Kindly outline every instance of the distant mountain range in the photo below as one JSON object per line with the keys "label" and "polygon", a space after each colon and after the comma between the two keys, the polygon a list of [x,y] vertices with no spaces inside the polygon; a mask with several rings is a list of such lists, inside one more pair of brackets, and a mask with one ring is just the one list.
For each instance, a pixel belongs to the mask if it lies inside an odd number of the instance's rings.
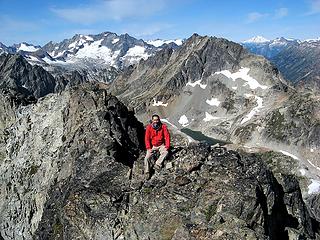
{"label": "distant mountain range", "polygon": [[308,39],[303,41],[296,39],[277,38],[273,40],[269,40],[259,36],[242,42],[242,45],[246,47],[252,53],[264,56],[277,66],[286,79],[298,86],[308,88],[312,90],[320,90],[320,38],[316,39]]}
{"label": "distant mountain range", "polygon": [[109,32],[105,32],[95,35],[86,35],[78,34],[69,39],[66,39],[58,43],[50,42],[41,47],[26,43],[15,44],[9,48],[0,42],[0,54],[5,52],[13,54],[17,53],[25,57],[29,63],[43,66],[47,70],[55,74],[59,72],[59,69],[69,70],[70,71],[75,70],[86,71],[86,74],[93,75],[98,71],[107,69],[120,70],[143,59],[144,60],[153,55],[159,50],[165,47],[176,48],[182,44],[182,40],[159,40],[145,42],[141,39],[137,39],[126,34],[119,35]]}
{"label": "distant mountain range", "polygon": [[[105,32],[95,35],[84,35],[78,34],[69,39],[66,39],[58,43],[50,42],[42,46],[36,46],[25,42],[13,45],[8,47],[0,42],[0,54],[4,53],[19,54],[23,56],[27,61],[33,65],[40,65],[52,74],[56,76],[70,74],[75,70],[86,79],[90,81],[112,82],[119,72],[130,65],[138,63],[141,59],[145,60],[163,48],[177,49],[185,41],[180,39],[170,40],[163,40],[159,39],[146,41],[132,37],[127,34],[118,35],[111,32]],[[258,36],[240,43],[252,53],[264,56],[272,62],[277,67],[287,80],[300,87],[304,87],[316,91],[320,90],[320,38],[303,40],[295,39],[290,39],[282,37],[271,40]]]}

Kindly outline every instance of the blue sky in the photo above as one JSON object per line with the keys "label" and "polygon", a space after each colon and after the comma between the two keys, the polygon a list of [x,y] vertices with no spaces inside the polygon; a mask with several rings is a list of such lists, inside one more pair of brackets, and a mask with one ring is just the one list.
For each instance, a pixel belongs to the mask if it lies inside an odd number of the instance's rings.
{"label": "blue sky", "polygon": [[118,34],[127,33],[135,37],[147,40],[159,38],[163,39],[186,38],[195,33],[212,36],[222,37],[235,41],[243,41],[259,34],[270,39],[282,36],[289,38],[307,39],[320,37],[320,0],[233,0],[229,1],[223,0],[98,0],[87,1],[83,0],[70,0],[66,1],[60,0],[55,1],[51,0],[0,0],[0,42],[10,45],[24,41],[35,44],[43,45],[51,40],[58,42],[66,38],[71,38],[75,33],[88,34],[95,34],[107,31],[114,32]]}

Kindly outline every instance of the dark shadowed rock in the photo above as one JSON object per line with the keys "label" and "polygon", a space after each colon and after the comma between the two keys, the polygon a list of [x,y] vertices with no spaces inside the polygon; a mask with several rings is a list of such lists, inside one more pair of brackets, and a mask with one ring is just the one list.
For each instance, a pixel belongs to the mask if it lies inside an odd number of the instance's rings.
{"label": "dark shadowed rock", "polygon": [[31,66],[23,57],[19,55],[14,55],[6,54],[0,56],[0,89],[9,89],[27,95],[31,95],[37,98],[45,96],[49,93],[53,93],[55,88],[56,82],[52,75],[45,71],[42,67],[38,66]]}

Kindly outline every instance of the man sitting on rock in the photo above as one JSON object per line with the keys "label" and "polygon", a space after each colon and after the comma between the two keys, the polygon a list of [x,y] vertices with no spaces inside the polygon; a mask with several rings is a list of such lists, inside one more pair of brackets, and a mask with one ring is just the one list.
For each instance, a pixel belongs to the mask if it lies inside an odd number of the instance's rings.
{"label": "man sitting on rock", "polygon": [[150,160],[154,153],[158,151],[160,152],[160,156],[156,162],[155,163],[155,169],[159,171],[162,167],[163,162],[167,155],[168,155],[168,151],[170,147],[170,135],[166,125],[161,122],[159,116],[155,114],[154,114],[151,119],[152,123],[147,126],[145,136],[145,143],[147,151],[144,161],[144,163],[145,175],[147,179],[150,177]]}

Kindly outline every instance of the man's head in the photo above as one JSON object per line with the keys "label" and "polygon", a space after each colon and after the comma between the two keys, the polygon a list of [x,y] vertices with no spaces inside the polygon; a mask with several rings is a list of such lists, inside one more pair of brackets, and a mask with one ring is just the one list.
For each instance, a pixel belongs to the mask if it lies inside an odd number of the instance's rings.
{"label": "man's head", "polygon": [[153,128],[155,129],[159,129],[161,125],[161,123],[159,115],[155,114],[153,114],[151,119],[152,123],[151,123]]}
{"label": "man's head", "polygon": [[160,119],[159,115],[155,114],[151,116],[153,117],[151,119],[153,123],[155,120],[155,122],[160,121]]}

